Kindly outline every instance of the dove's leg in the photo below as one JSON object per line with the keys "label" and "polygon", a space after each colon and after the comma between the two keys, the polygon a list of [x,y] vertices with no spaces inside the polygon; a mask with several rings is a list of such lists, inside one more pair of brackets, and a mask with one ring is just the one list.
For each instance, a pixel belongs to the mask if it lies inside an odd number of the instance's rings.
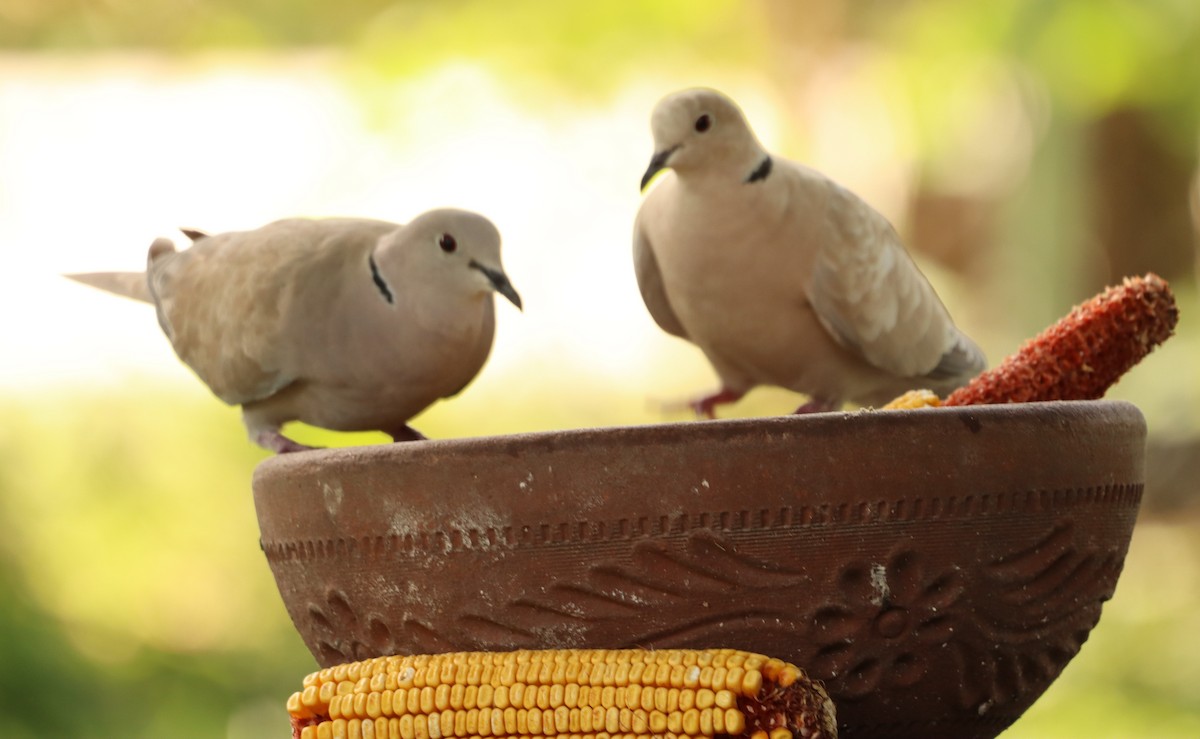
{"label": "dove's leg", "polygon": [[279,430],[259,430],[252,435],[252,441],[261,447],[279,454],[310,450],[318,448],[301,444],[283,435]]}
{"label": "dove's leg", "polygon": [[828,412],[838,410],[840,404],[823,398],[814,397],[797,408],[793,414],[802,414]]}
{"label": "dove's leg", "polygon": [[736,391],[723,386],[717,393],[702,397],[689,402],[688,406],[700,417],[714,419],[716,406],[735,402],[741,399],[745,393],[741,391]]}
{"label": "dove's leg", "polygon": [[398,429],[385,432],[392,437],[394,442],[399,442],[427,440],[425,436],[407,424]]}
{"label": "dove's leg", "polygon": [[243,422],[251,441],[261,447],[278,454],[310,450],[316,448],[301,444],[281,434],[281,426],[289,418],[272,411],[270,398],[265,401],[242,407]]}

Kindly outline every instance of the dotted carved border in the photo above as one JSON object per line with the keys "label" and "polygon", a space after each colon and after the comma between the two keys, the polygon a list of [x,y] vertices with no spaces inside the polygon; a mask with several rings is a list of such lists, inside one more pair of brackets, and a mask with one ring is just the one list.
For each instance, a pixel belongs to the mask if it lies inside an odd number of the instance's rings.
{"label": "dotted carved border", "polygon": [[853,503],[804,505],[733,511],[702,512],[618,519],[610,521],[581,521],[480,528],[452,528],[420,533],[382,535],[373,537],[301,540],[262,540],[262,549],[271,561],[307,560],[363,556],[372,559],[432,551],[447,553],[527,548],[684,535],[696,531],[769,531],[828,526],[958,519],[978,516],[1031,513],[1082,505],[1105,504],[1121,507],[1139,506],[1145,485],[1138,482],[1069,489],[1037,490],[868,501]]}

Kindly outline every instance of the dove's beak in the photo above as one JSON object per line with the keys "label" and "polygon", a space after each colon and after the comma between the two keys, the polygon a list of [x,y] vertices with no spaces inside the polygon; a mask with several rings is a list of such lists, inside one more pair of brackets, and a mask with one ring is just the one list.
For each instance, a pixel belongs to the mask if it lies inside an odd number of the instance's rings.
{"label": "dove's beak", "polygon": [[519,295],[503,271],[485,266],[472,259],[470,266],[482,272],[487,278],[493,289],[514,304],[519,310],[523,310],[523,304]]}
{"label": "dove's beak", "polygon": [[655,175],[668,166],[668,162],[670,158],[679,147],[678,145],[656,153],[652,158],[648,168],[642,178],[640,188],[641,192],[644,192]]}

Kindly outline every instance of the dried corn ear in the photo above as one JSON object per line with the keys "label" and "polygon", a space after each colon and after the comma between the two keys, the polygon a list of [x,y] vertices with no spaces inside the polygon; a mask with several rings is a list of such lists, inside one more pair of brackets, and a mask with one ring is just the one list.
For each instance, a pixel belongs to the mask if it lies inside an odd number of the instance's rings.
{"label": "dried corn ear", "polygon": [[295,739],[439,739],[443,737],[743,737],[782,739],[792,736],[827,739],[837,735],[834,707],[823,687],[793,665],[761,655],[731,649],[673,650],[532,650],[509,652],[474,652],[384,657],[340,665],[309,674],[287,703]]}
{"label": "dried corn ear", "polygon": [[1109,387],[1157,346],[1171,336],[1178,321],[1178,309],[1168,283],[1152,273],[1142,277],[1129,278],[1076,307],[1066,316],[1020,347],[1018,351],[949,395],[943,404],[947,406],[1061,400],[1083,400],[1101,398]]}

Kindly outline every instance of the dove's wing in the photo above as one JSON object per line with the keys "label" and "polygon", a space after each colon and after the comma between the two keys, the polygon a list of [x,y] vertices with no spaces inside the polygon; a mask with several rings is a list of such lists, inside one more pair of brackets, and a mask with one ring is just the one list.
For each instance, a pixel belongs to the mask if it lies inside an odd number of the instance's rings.
{"label": "dove's wing", "polygon": [[685,339],[689,338],[667,297],[660,269],[651,244],[643,226],[644,219],[652,217],[655,200],[650,196],[643,204],[635,221],[633,241],[633,255],[636,279],[644,301],[651,315],[659,326],[669,334]]}
{"label": "dove's wing", "polygon": [[886,219],[854,194],[831,182],[822,239],[806,287],[808,297],[822,324],[841,345],[861,354],[870,363],[900,377],[930,376],[935,379],[967,376],[982,370],[985,364],[982,352],[954,326],[947,310],[900,242],[897,234]]}
{"label": "dove's wing", "polygon": [[397,225],[376,221],[288,219],[251,231],[219,234],[200,239],[193,247],[180,253],[152,247],[148,271],[162,326],[180,358],[226,403],[243,404],[271,396],[302,377],[298,353],[314,350],[305,339],[306,331],[311,337],[320,321],[330,320],[349,265],[363,260],[379,237]]}

